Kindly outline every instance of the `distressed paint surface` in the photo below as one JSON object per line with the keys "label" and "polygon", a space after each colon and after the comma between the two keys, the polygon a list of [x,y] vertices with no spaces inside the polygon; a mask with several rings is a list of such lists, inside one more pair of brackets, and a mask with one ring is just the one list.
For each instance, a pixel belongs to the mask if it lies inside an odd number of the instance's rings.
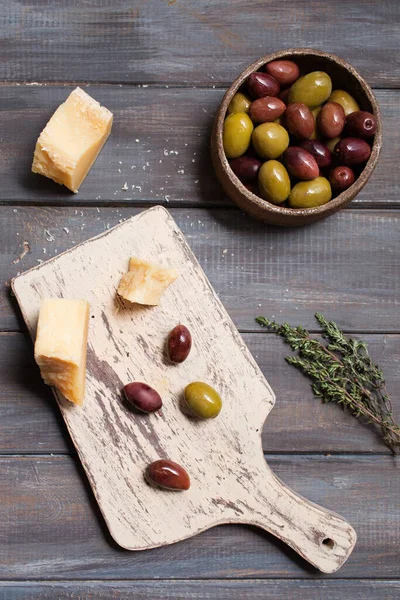
{"label": "distressed paint surface", "polygon": [[[273,393],[168,212],[157,206],[15,279],[13,287],[30,333],[34,338],[41,297],[87,298],[91,306],[91,323],[88,346],[87,389],[84,408],[73,406],[57,394],[59,405],[112,536],[124,548],[135,550],[150,548],[181,540],[220,523],[248,523],[262,527],[286,542],[316,567],[325,572],[335,572],[351,553],[356,540],[355,532],[346,521],[296,495],[277,479],[264,461],[260,442],[262,425],[274,403]],[[125,305],[114,293],[132,254],[179,270],[180,277],[167,291],[157,309]],[[188,417],[182,405],[182,392],[186,383],[203,379],[219,391],[224,402],[220,417],[210,422],[199,422]],[[175,494],[155,489],[144,483],[143,472],[148,463],[159,458],[170,458],[186,467],[193,483],[187,493]],[[142,380],[156,388],[163,395],[164,407],[156,416],[144,417],[130,412],[121,400],[121,387],[132,380]],[[167,364],[164,353],[165,336],[179,322],[184,322],[192,333],[194,345],[189,360],[179,366]]]}

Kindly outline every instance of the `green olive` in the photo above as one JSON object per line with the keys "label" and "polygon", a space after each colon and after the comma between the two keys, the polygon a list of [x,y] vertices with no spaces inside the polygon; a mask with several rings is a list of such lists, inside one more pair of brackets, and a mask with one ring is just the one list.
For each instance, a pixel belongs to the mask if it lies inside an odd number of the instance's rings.
{"label": "green olive", "polygon": [[186,403],[192,412],[199,418],[206,419],[215,418],[220,413],[222,406],[222,401],[218,393],[209,385],[203,382],[193,382],[186,387],[184,393]]}
{"label": "green olive", "polygon": [[291,208],[310,208],[319,206],[328,203],[332,196],[331,186],[328,180],[324,177],[318,177],[309,181],[303,181],[298,183],[293,187],[289,196],[289,204]]}
{"label": "green olive", "polygon": [[224,122],[223,129],[223,144],[225,153],[228,159],[237,158],[246,152],[250,144],[252,134],[254,127],[250,118],[245,112],[239,112],[227,116]]}
{"label": "green olive", "polygon": [[327,73],[322,71],[315,71],[305,75],[296,81],[291,87],[288,99],[289,103],[302,103],[310,108],[314,108],[325,102],[330,96],[332,89],[332,83],[331,79]]}
{"label": "green olive", "polygon": [[283,164],[275,160],[269,160],[262,165],[258,174],[258,185],[261,196],[266,200],[274,204],[280,204],[288,198],[291,188],[290,179],[287,171]]}
{"label": "green olive", "polygon": [[278,124],[268,122],[260,125],[255,128],[252,135],[252,141],[254,148],[259,156],[266,159],[273,159],[278,157],[285,151],[289,144],[289,135],[285,128]]}
{"label": "green olive", "polygon": [[341,105],[343,108],[346,116],[361,109],[355,99],[345,90],[337,89],[332,92],[329,98],[329,102],[335,102]]}
{"label": "green olive", "polygon": [[317,129],[317,117],[321,109],[321,106],[319,106],[311,110],[312,113],[314,117],[314,128],[313,132],[310,137],[310,139],[320,139],[319,133]]}
{"label": "green olive", "polygon": [[341,139],[341,137],[339,136],[326,141],[325,139],[324,143],[327,148],[332,152],[333,152],[336,145]]}
{"label": "green olive", "polygon": [[247,113],[249,112],[251,101],[246,95],[238,91],[233,97],[228,106],[227,113],[230,114],[242,112]]}

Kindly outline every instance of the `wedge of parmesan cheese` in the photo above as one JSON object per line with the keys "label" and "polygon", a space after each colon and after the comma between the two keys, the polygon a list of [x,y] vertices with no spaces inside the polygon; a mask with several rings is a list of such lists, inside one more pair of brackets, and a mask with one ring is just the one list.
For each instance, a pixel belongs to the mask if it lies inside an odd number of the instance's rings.
{"label": "wedge of parmesan cheese", "polygon": [[133,257],[131,257],[129,265],[129,271],[121,279],[118,289],[118,294],[122,297],[130,302],[145,305],[158,305],[162,295],[167,288],[178,276],[178,272],[174,269],[167,268]]}
{"label": "wedge of parmesan cheese", "polygon": [[85,392],[87,343],[89,318],[89,303],[85,300],[53,299],[44,299],[40,308],[35,346],[35,359],[40,368],[41,375],[46,384],[56,387],[68,400],[82,406]]}
{"label": "wedge of parmesan cheese", "polygon": [[111,131],[113,116],[111,112],[78,87],[72,92],[64,103],[60,105],[51,118],[37,140],[32,167],[32,171],[43,175],[68,188],[73,192],[77,192],[105,143]]}

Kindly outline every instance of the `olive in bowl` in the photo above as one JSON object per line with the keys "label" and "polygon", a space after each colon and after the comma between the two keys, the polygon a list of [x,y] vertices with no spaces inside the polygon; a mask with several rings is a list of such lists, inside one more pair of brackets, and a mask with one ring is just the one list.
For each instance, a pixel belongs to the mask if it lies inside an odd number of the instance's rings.
{"label": "olive in bowl", "polygon": [[[243,210],[259,220],[283,226],[297,226],[320,220],[341,209],[353,199],[365,185],[377,163],[382,143],[382,130],[379,106],[369,86],[351,65],[331,54],[311,49],[291,49],[263,57],[248,67],[233,83],[225,95],[215,117],[211,141],[212,158],[216,174],[226,194]],[[222,134],[229,107],[238,92],[251,101],[246,106],[246,114],[253,126],[246,120],[243,144],[247,149],[233,160],[225,150]],[[234,127],[230,132],[231,138],[235,138]],[[338,167],[348,167],[331,174]],[[270,79],[276,77],[276,86]],[[243,121],[243,112],[237,120]],[[353,172],[354,182],[348,169]]]}

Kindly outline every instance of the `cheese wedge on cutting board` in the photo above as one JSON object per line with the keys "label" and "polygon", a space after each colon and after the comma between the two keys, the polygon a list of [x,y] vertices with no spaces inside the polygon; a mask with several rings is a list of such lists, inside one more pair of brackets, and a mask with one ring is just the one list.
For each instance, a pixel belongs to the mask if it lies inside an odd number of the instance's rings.
{"label": "cheese wedge on cutting board", "polygon": [[121,279],[118,289],[118,294],[125,299],[132,303],[138,303],[144,305],[158,305],[162,295],[167,288],[179,275],[175,269],[167,268],[151,263],[147,261],[132,257],[129,263],[129,270]]}
{"label": "cheese wedge on cutting board", "polygon": [[43,175],[59,183],[64,185],[72,191],[77,192],[105,143],[111,131],[113,116],[111,112],[78,87],[72,92],[64,103],[60,105],[51,118],[37,140],[32,167],[32,171]]}
{"label": "cheese wedge on cutting board", "polygon": [[35,359],[40,368],[41,375],[46,384],[56,387],[69,401],[79,405],[83,403],[85,391],[87,343],[89,318],[89,303],[85,300],[74,300],[53,298],[43,300],[40,308],[35,346]]}

